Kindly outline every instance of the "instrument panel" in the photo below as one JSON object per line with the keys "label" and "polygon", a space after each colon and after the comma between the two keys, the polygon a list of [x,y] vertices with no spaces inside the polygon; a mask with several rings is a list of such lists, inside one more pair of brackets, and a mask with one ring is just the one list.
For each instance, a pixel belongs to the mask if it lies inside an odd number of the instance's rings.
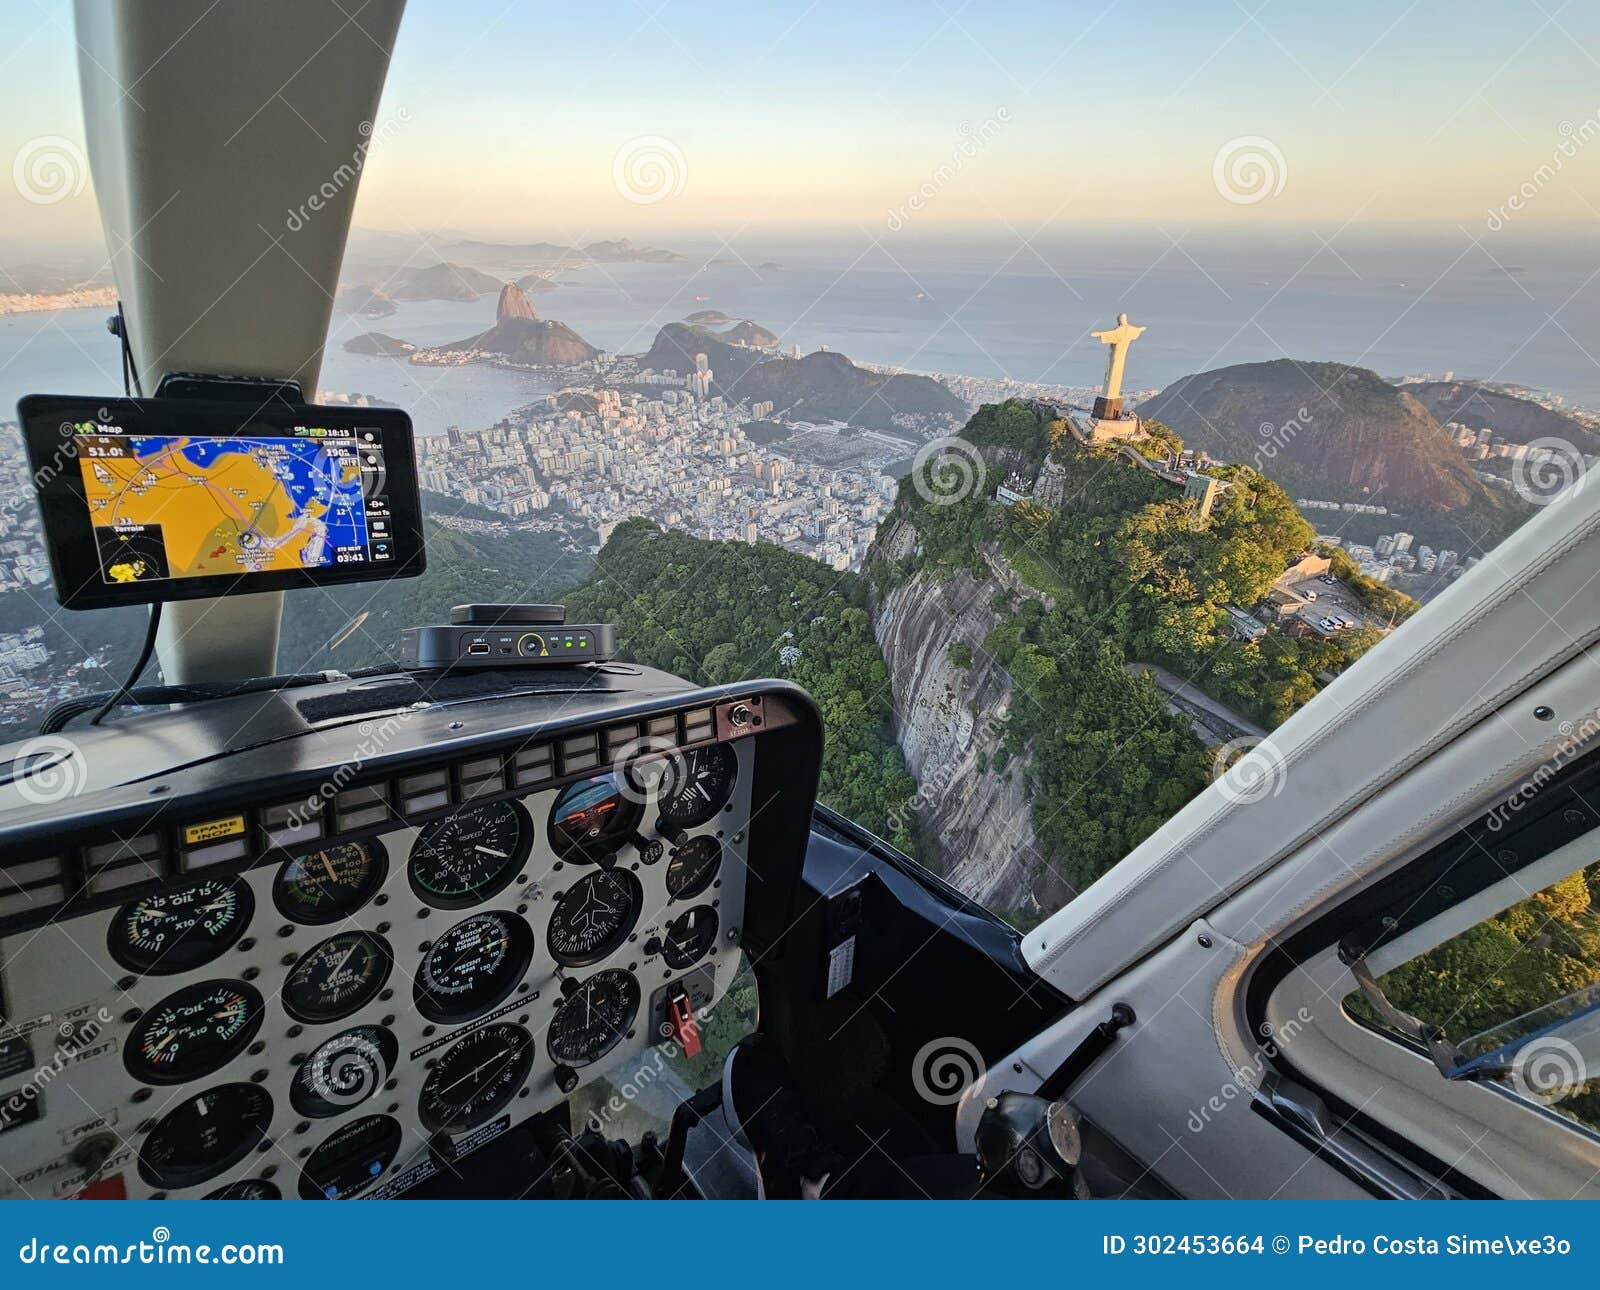
{"label": "instrument panel", "polygon": [[748,871],[755,739],[733,739],[617,763],[544,790],[489,794],[370,826],[364,834],[278,848],[241,873],[200,873],[167,882],[127,902],[0,937],[0,970],[7,1015],[27,1048],[26,1069],[0,1068],[0,1197],[95,1195],[333,1199],[396,1196],[664,1038],[670,999],[688,993],[701,1013],[717,1003],[738,970]]}

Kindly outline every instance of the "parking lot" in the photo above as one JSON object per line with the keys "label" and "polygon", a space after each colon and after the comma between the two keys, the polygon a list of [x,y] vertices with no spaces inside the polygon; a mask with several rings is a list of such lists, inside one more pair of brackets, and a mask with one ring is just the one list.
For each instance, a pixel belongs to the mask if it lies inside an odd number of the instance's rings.
{"label": "parking lot", "polygon": [[1369,612],[1349,588],[1337,579],[1331,585],[1314,576],[1291,585],[1290,590],[1305,598],[1311,592],[1316,593],[1316,601],[1308,608],[1314,611],[1313,622],[1323,617],[1338,615],[1353,622],[1358,626],[1374,626],[1380,628],[1386,624],[1373,622]]}

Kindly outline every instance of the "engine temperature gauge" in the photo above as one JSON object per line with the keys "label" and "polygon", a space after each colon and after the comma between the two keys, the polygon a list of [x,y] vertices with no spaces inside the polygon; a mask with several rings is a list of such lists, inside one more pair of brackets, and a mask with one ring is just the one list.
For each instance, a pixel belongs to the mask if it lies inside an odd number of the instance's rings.
{"label": "engine temperature gauge", "polygon": [[298,960],[283,983],[282,1000],[286,1011],[298,1020],[313,1023],[326,1022],[350,1015],[372,1000],[384,986],[393,964],[392,951],[383,939],[369,932],[341,932],[317,944]]}
{"label": "engine temperature gauge", "polygon": [[273,899],[282,914],[301,925],[322,925],[337,922],[363,906],[381,887],[387,872],[387,856],[380,842],[374,839],[336,845],[307,855],[286,860],[273,883]]}

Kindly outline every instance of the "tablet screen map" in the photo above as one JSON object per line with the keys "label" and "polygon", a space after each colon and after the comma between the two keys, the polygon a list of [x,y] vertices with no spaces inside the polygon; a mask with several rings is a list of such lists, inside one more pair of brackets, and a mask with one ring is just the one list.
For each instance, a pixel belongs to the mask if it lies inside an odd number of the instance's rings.
{"label": "tablet screen map", "polygon": [[161,579],[236,575],[306,569],[388,558],[387,518],[382,496],[382,451],[373,433],[308,431],[305,437],[212,437],[79,434],[78,457],[104,582],[114,584]]}

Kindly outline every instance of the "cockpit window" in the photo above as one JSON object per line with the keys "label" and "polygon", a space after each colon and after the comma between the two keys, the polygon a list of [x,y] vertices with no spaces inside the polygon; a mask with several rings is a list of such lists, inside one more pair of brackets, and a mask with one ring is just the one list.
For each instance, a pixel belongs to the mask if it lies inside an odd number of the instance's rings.
{"label": "cockpit window", "polygon": [[[1386,1003],[1433,1029],[1446,1053],[1450,1078],[1483,1080],[1570,1118],[1591,1131],[1600,1132],[1600,908],[1600,865],[1600,861],[1580,869],[1375,979]],[[1365,993],[1355,992],[1345,998],[1346,1009],[1363,1022],[1381,1029],[1389,1025]]]}
{"label": "cockpit window", "polygon": [[[1150,51],[1154,72],[1131,91],[1126,60],[1085,54],[1078,15],[1044,5],[977,35],[934,9],[871,23],[846,6],[705,18],[709,46],[602,3],[595,17],[625,33],[594,78],[593,24],[550,26],[533,8],[405,18],[381,104],[336,184],[360,183],[315,392],[324,402],[401,405],[414,419],[430,564],[421,580],[288,594],[277,670],[356,670],[395,662],[400,632],[466,602],[565,602],[573,621],[617,623],[622,657],[707,684],[781,676],[814,695],[828,731],[820,797],[1020,927],[1032,926],[1088,887],[1209,784],[1244,802],[1284,788],[1273,731],[1582,479],[1600,452],[1600,375],[1588,341],[1600,292],[1588,239],[1570,233],[1595,210],[1566,151],[1600,132],[1564,72],[1505,75],[1500,55],[1453,50],[1448,77],[1466,106],[1416,111],[1417,52],[1434,46],[1423,13],[1331,19],[1309,7],[1272,17],[1271,42],[1171,41],[1136,8],[1100,20],[1095,48]],[[0,418],[27,391],[118,392],[123,375],[104,321],[118,299],[95,206],[67,27],[23,13],[0,20],[20,58],[0,98]],[[53,604],[20,437],[0,437],[0,736],[26,738],[54,703],[114,689],[137,654],[142,610],[66,613]],[[290,206],[261,230],[288,248],[326,212]],[[1278,69],[1241,114],[1214,103]]]}

